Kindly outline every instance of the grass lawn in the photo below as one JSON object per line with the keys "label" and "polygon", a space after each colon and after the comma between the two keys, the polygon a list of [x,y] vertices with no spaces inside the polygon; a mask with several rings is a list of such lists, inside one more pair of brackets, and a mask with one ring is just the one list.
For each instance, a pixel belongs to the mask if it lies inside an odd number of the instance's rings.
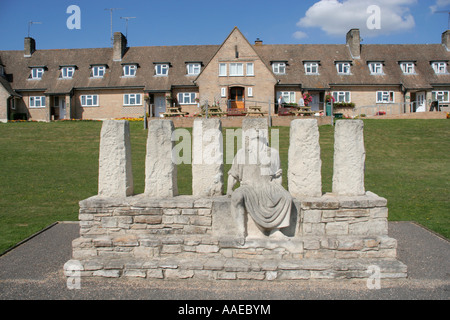
{"label": "grass lawn", "polygon": [[[84,122],[18,123],[0,124],[0,248],[0,252],[56,221],[77,220],[78,202],[97,193],[98,155],[101,122]],[[366,172],[366,189],[388,199],[389,217],[391,221],[406,220],[415,221],[450,239],[450,202],[449,197],[450,165],[450,120],[365,120]],[[142,193],[144,189],[144,168],[147,131],[143,130],[143,122],[131,122],[132,151],[135,193]],[[333,145],[333,126],[320,126],[320,135],[322,163],[323,192],[331,192]],[[287,156],[289,136],[289,127],[279,127],[280,153],[284,173],[283,182],[287,187]],[[191,194],[191,174],[189,165],[180,165],[178,179],[180,194]],[[226,173],[231,165],[225,165]]]}

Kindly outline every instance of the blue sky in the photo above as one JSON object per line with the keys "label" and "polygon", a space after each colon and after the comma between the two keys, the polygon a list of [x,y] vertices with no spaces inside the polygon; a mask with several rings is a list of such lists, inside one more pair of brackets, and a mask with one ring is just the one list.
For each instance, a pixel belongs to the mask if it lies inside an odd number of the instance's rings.
{"label": "blue sky", "polygon": [[[110,14],[104,8],[122,8],[113,12],[113,31],[120,31],[125,34],[125,20],[119,17],[137,17],[129,20],[128,31],[129,46],[212,44],[220,44],[236,25],[251,43],[258,37],[268,44],[335,43],[345,43],[345,34],[351,28],[361,28],[363,43],[440,43],[442,32],[448,28],[448,14],[433,12],[450,9],[450,0],[310,0],[302,1],[230,0],[226,1],[204,0],[127,1],[103,0],[61,0],[57,1],[39,0],[0,0],[0,50],[23,50],[23,39],[27,34],[29,21],[42,22],[31,26],[31,36],[36,39],[38,49],[79,48],[106,47],[110,46]],[[70,5],[77,5],[80,9],[81,29],[68,29],[66,23],[71,14],[65,13]],[[379,8],[379,14],[375,11],[366,11],[371,7]],[[366,26],[368,20],[372,22],[370,29]]]}

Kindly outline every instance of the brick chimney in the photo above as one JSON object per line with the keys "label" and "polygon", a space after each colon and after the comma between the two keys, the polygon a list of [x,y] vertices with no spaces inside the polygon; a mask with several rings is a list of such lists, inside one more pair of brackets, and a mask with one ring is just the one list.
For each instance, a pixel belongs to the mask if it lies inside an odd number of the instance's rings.
{"label": "brick chimney", "polygon": [[125,53],[127,46],[127,40],[125,36],[120,32],[116,32],[114,33],[113,44],[113,61],[121,61]]}
{"label": "brick chimney", "polygon": [[351,54],[354,59],[359,59],[360,57],[361,51],[361,47],[360,43],[361,41],[360,34],[360,30],[358,29],[352,29],[347,33],[346,38],[346,43],[349,48]]}
{"label": "brick chimney", "polygon": [[255,41],[255,45],[262,45],[263,44],[263,40],[262,40],[259,38],[258,37]]}
{"label": "brick chimney", "polygon": [[30,37],[25,37],[24,42],[24,57],[31,57],[31,56],[36,50],[36,43],[34,39]]}
{"label": "brick chimney", "polygon": [[447,51],[450,51],[450,30],[446,30],[442,35],[442,44],[446,47]]}

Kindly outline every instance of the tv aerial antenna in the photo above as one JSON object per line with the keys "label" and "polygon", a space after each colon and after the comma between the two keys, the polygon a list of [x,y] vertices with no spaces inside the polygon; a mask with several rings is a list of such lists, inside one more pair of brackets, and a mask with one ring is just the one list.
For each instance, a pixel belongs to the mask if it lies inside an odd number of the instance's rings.
{"label": "tv aerial antenna", "polygon": [[124,19],[126,22],[126,34],[125,36],[128,40],[128,22],[130,19],[134,19],[137,17],[120,17],[120,19]]}
{"label": "tv aerial antenna", "polygon": [[111,45],[112,47],[114,42],[113,33],[113,11],[116,10],[121,10],[124,8],[107,8],[105,10],[111,11],[110,12],[110,22],[111,38]]}
{"label": "tv aerial antenna", "polygon": [[34,24],[42,24],[42,22],[39,22],[31,21],[31,19],[28,23],[28,38],[30,37],[30,33],[31,25]]}
{"label": "tv aerial antenna", "polygon": [[448,29],[450,29],[450,11],[446,10],[447,11],[436,11],[433,13],[447,13],[448,15]]}

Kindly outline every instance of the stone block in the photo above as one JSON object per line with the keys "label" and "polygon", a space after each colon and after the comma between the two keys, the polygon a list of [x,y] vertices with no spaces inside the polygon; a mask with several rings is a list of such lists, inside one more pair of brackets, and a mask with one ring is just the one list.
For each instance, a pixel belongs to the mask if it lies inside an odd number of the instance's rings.
{"label": "stone block", "polygon": [[332,192],[337,195],[352,195],[356,196],[365,194],[364,178],[365,162],[365,152],[363,130],[364,125],[362,120],[341,120],[336,121],[335,132],[334,155],[333,177],[332,188]]}
{"label": "stone block", "polygon": [[161,224],[162,220],[162,216],[144,215],[140,216],[135,216],[134,219],[134,223],[145,224],[152,224],[150,225],[157,224]]}
{"label": "stone block", "polygon": [[208,197],[221,195],[223,187],[223,143],[221,121],[218,119],[195,119],[193,126],[192,169],[192,192],[194,196]]}
{"label": "stone block", "polygon": [[107,120],[103,122],[100,137],[99,166],[98,189],[98,194],[102,196],[113,197],[124,197],[131,196],[134,190],[132,173],[131,148],[129,122],[122,120]]}
{"label": "stone block", "polygon": [[327,235],[344,235],[348,234],[349,228],[349,224],[345,222],[328,222],[330,223],[326,223],[325,230]]}
{"label": "stone block", "polygon": [[147,278],[152,279],[162,279],[164,278],[163,271],[160,269],[151,269],[147,270]]}
{"label": "stone block", "polygon": [[145,166],[145,194],[149,197],[160,197],[164,198],[178,196],[177,177],[177,168],[172,156],[172,151],[175,143],[172,140],[172,134],[174,130],[174,126],[171,120],[156,119],[149,122],[147,145],[147,150]]}
{"label": "stone block", "polygon": [[300,198],[306,196],[320,197],[322,194],[321,163],[319,139],[319,133],[317,120],[313,119],[299,119],[291,121],[290,134],[290,142],[288,154],[288,188],[293,197]]}

